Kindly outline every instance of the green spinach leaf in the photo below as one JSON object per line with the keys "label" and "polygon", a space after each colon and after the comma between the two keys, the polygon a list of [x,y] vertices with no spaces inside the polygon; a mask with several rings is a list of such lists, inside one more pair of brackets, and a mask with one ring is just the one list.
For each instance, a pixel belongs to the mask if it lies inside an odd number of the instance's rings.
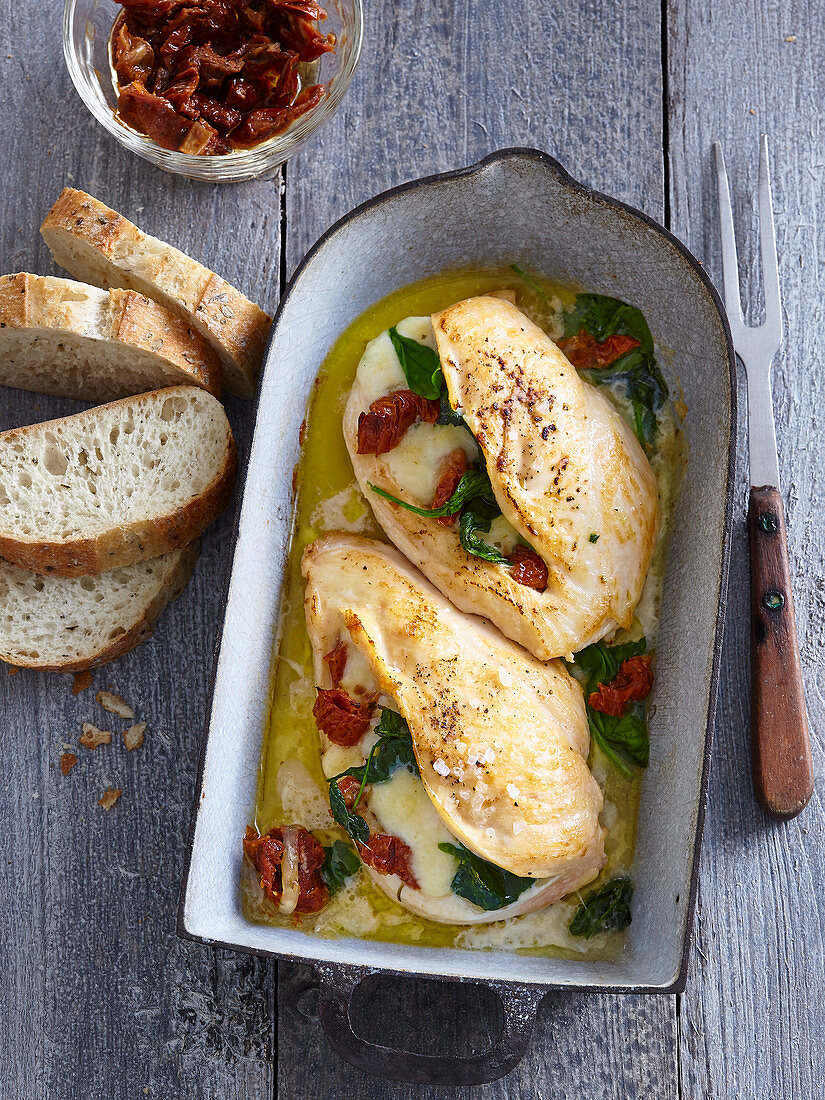
{"label": "green spinach leaf", "polygon": [[412,391],[427,399],[438,400],[444,387],[444,380],[439,356],[435,350],[417,341],[399,334],[396,327],[391,327],[389,334],[409,386]]}
{"label": "green spinach leaf", "polygon": [[359,858],[349,845],[337,839],[331,846],[324,846],[325,858],[319,873],[330,894],[333,895],[344,885],[345,881],[359,870],[361,863]]}
{"label": "green spinach leaf", "polygon": [[439,508],[421,508],[405,502],[368,482],[369,488],[378,495],[417,515],[427,518],[436,518],[453,515],[461,510],[463,506],[476,498],[480,498],[485,501],[495,501],[489,477],[486,470],[469,470],[462,475],[452,496]]}
{"label": "green spinach leaf", "polygon": [[564,315],[565,336],[573,336],[583,329],[601,344],[612,335],[626,335],[639,341],[640,346],[627,352],[608,367],[585,371],[587,380],[593,384],[614,386],[631,405],[634,429],[642,445],[655,443],[658,427],[658,414],[669,395],[668,386],[656,361],[653,339],[645,318],[640,310],[612,297],[595,294],[581,294],[576,297],[574,309]]}
{"label": "green spinach leaf", "polygon": [[583,684],[588,720],[592,738],[619,772],[629,779],[633,773],[633,764],[646,768],[649,761],[649,734],[643,706],[637,706],[620,717],[605,714],[592,708],[587,700],[600,684],[610,683],[616,676],[623,661],[646,652],[646,639],[610,646],[601,640],[575,655],[575,663],[587,676]]}
{"label": "green spinach leaf", "polygon": [[435,423],[442,425],[451,425],[465,427],[469,433],[470,429],[462,415],[453,409],[450,403],[449,396],[445,386],[440,395],[440,411]]}
{"label": "green spinach leaf", "polygon": [[569,924],[569,930],[572,935],[589,938],[598,933],[625,930],[632,921],[631,902],[634,890],[632,882],[627,877],[618,877],[609,881],[583,901]]}
{"label": "green spinach leaf", "polygon": [[[389,708],[383,708],[381,718],[374,731],[379,736],[363,765],[352,767],[328,780],[330,806],[334,820],[346,830],[352,838],[366,844],[369,837],[369,829],[364,819],[355,812],[367,783],[380,783],[389,780],[394,772],[403,767],[415,775],[420,774],[408,725],[402,716]],[[343,795],[338,786],[338,780],[348,776],[354,777],[361,785],[351,811],[347,807]]]}
{"label": "green spinach leaf", "polygon": [[595,710],[587,704],[587,712],[591,735],[618,769],[628,779],[632,773],[626,758],[641,767],[647,767],[649,762],[649,733],[644,714],[635,709],[628,711],[625,715],[618,717]]}
{"label": "green spinach leaf", "polygon": [[439,843],[439,849],[454,856],[459,862],[459,867],[450,884],[454,893],[472,902],[485,911],[496,911],[517,900],[523,893],[538,881],[533,878],[521,878],[479,857],[460,844]]}
{"label": "green spinach leaf", "polygon": [[330,809],[334,820],[355,840],[363,844],[367,843],[369,839],[369,828],[364,818],[347,808],[342,792],[336,782],[342,776],[338,776],[329,781],[329,799]]}
{"label": "green spinach leaf", "polygon": [[459,528],[459,540],[465,551],[471,555],[495,564],[507,564],[509,559],[495,547],[487,543],[478,535],[479,531],[489,532],[491,525],[491,520],[475,510],[470,506],[465,506],[460,515]]}
{"label": "green spinach leaf", "polygon": [[575,655],[575,664],[587,674],[586,695],[593,691],[602,683],[610,683],[616,676],[623,661],[646,652],[646,639],[642,638],[637,641],[611,646],[602,641],[592,644]]}

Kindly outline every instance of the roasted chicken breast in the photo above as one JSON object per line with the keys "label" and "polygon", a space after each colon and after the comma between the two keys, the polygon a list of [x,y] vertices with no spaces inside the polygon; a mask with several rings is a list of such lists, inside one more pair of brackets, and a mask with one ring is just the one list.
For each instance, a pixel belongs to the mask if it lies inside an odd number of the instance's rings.
{"label": "roasted chicken breast", "polygon": [[[496,920],[544,906],[594,879],[604,862],[604,830],[599,822],[603,794],[586,765],[589,733],[582,691],[560,660],[541,663],[481,619],[458,610],[393,548],[358,536],[334,533],[308,547],[302,560],[306,582],[306,616],[320,696],[336,686],[359,705],[375,707],[371,725],[356,744],[340,745],[322,734],[323,766],[329,778],[364,762],[376,739],[374,729],[383,706],[398,712],[408,725],[421,779],[401,768],[386,781],[368,785],[358,808],[374,830],[391,832],[409,847],[416,889],[396,876],[369,871],[379,886],[410,909],[434,920],[467,923]],[[514,904],[487,913],[449,889],[458,863],[437,844],[457,841],[478,856],[515,875],[538,880]]]}
{"label": "roasted chicken breast", "polygon": [[[426,345],[436,343],[452,409],[461,412],[467,427],[416,422],[389,454],[358,454],[358,420],[375,399],[407,385],[400,365],[393,371],[390,340],[385,333],[368,347],[349,396],[344,417],[344,434],[358,481],[387,535],[459,609],[487,617],[506,634],[543,660],[571,654],[631,623],[651,561],[660,517],[655,477],[640,444],[614,404],[598,389],[584,381],[552,340],[512,303],[490,295],[462,301],[431,318],[408,318],[404,331]],[[468,554],[459,542],[456,529],[412,513],[372,492],[370,483],[408,503],[427,508],[432,504],[442,462],[459,448],[469,465],[485,466],[511,542],[526,542],[546,566],[546,588],[541,592],[519,581],[514,570]]]}

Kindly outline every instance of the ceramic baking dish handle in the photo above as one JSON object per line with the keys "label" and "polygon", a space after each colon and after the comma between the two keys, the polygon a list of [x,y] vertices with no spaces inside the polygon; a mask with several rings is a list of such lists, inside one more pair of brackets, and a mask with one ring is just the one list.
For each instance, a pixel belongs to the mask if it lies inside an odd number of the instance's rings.
{"label": "ceramic baking dish handle", "polygon": [[323,963],[314,965],[320,979],[318,1007],[319,1017],[329,1043],[339,1056],[360,1070],[390,1079],[419,1084],[446,1085],[478,1085],[500,1079],[518,1064],[527,1049],[539,1004],[545,993],[543,989],[526,986],[490,984],[501,1000],[504,1011],[504,1026],[499,1040],[486,1050],[466,1056],[428,1055],[398,1050],[373,1043],[357,1035],[350,1024],[350,1009],[353,993],[362,979],[376,972],[368,968]]}

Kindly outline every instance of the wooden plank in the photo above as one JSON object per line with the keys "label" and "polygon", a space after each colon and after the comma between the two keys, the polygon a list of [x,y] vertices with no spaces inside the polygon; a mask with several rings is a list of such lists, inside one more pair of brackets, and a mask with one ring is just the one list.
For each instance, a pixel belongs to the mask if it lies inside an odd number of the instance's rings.
{"label": "wooden plank", "polygon": [[[722,6],[697,0],[670,0],[670,189],[674,230],[692,247],[721,286],[721,269],[710,143],[723,141],[734,193],[744,297],[753,320],[760,320],[754,196],[760,131],[770,133],[776,219],[787,338],[775,365],[775,408],[799,634],[813,742],[815,775],[823,775],[822,729],[825,722],[821,653],[825,632],[825,533],[822,526],[825,491],[820,473],[825,463],[820,369],[825,351],[822,303],[825,293],[821,262],[821,197],[825,180],[821,94],[821,6],[808,0],[739,0]],[[825,814],[820,790],[798,820],[775,824],[754,804],[749,773],[748,738],[749,633],[747,544],[744,526],[747,478],[745,441],[739,451],[735,533],[721,695],[700,879],[697,933],[687,990],[681,1004],[680,1053],[684,1097],[819,1097],[825,1075],[825,1009],[821,995],[825,948]]]}
{"label": "wooden plank", "polygon": [[[663,217],[662,94],[659,3],[643,0],[617,5],[601,0],[579,3],[473,4],[466,0],[445,7],[434,0],[417,0],[411,5],[369,4],[365,53],[352,87],[334,121],[287,168],[287,266],[291,272],[320,233],[353,206],[385,188],[416,177],[469,164],[497,148],[518,145],[542,147],[556,156],[575,176]],[[583,1099],[654,1095],[663,1099],[676,1095],[675,998],[552,996],[545,1002],[528,1057],[503,1083],[455,1092],[456,1096],[490,1097],[574,1095]],[[414,1049],[449,1052],[479,1046],[496,1034],[496,1003],[478,989],[380,979],[361,997],[357,1014],[361,1033]],[[313,1010],[311,971],[282,964],[279,991],[278,1086],[279,1100],[336,1100],[343,1095],[419,1098],[439,1091],[386,1083],[361,1075],[336,1059],[326,1046]]]}
{"label": "wooden plank", "polygon": [[[232,521],[231,513],[206,534],[194,579],[181,599],[163,616],[152,642],[95,676],[95,688],[73,698],[70,676],[24,672],[10,678],[0,666],[3,746],[0,849],[0,1002],[3,1006],[0,1097],[48,1096],[55,1100],[171,1096],[269,1098],[273,1090],[274,970],[268,963],[183,943],[175,937],[176,910],[213,655],[219,627]],[[56,273],[37,231],[42,218],[65,183],[84,188],[213,267],[263,303],[273,307],[277,296],[280,246],[279,181],[219,188],[167,176],[124,152],[90,116],[72,88],[60,52],[60,5],[39,5],[22,15],[12,0],[0,0],[0,99],[3,111],[3,185],[0,197],[0,263],[3,269]],[[79,764],[64,778],[57,767],[62,743],[76,744],[83,719],[120,730],[94,702],[94,690],[109,686],[134,704],[148,724],[145,746],[127,756],[121,744],[78,752]],[[78,405],[11,390],[0,390],[0,424],[3,428],[70,411]],[[252,409],[236,400],[228,408],[243,453],[248,445]],[[106,785],[123,787],[122,799],[108,815],[95,804]]]}

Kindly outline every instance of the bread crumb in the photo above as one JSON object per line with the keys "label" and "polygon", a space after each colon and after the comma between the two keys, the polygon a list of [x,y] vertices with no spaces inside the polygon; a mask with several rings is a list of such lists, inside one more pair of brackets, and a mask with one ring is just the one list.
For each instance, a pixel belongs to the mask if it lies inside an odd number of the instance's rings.
{"label": "bread crumb", "polygon": [[82,725],[83,732],[79,738],[79,744],[88,749],[96,749],[99,745],[111,743],[112,732],[100,730],[92,724],[84,722]]}
{"label": "bread crumb", "polygon": [[128,751],[141,747],[144,741],[144,734],[146,727],[146,722],[140,722],[130,727],[123,732],[123,739],[125,746]]}
{"label": "bread crumb", "polygon": [[67,775],[77,762],[77,758],[76,755],[70,752],[63,752],[60,757],[60,768],[61,772],[64,776]]}
{"label": "bread crumb", "polygon": [[9,676],[12,676],[18,673],[19,668],[15,666],[9,666],[7,671]]}
{"label": "bread crumb", "polygon": [[102,690],[97,693],[96,698],[97,702],[107,711],[118,715],[126,719],[133,719],[135,716],[135,712],[126,702],[123,698],[111,692]]}
{"label": "bread crumb", "polygon": [[107,812],[112,809],[119,799],[122,793],[122,789],[107,788],[97,803]]}
{"label": "bread crumb", "polygon": [[790,43],[796,42],[797,40],[797,36],[795,35],[790,35],[785,37],[785,42]]}
{"label": "bread crumb", "polygon": [[91,686],[93,677],[91,670],[85,670],[74,674],[72,690],[72,695],[77,695]]}

